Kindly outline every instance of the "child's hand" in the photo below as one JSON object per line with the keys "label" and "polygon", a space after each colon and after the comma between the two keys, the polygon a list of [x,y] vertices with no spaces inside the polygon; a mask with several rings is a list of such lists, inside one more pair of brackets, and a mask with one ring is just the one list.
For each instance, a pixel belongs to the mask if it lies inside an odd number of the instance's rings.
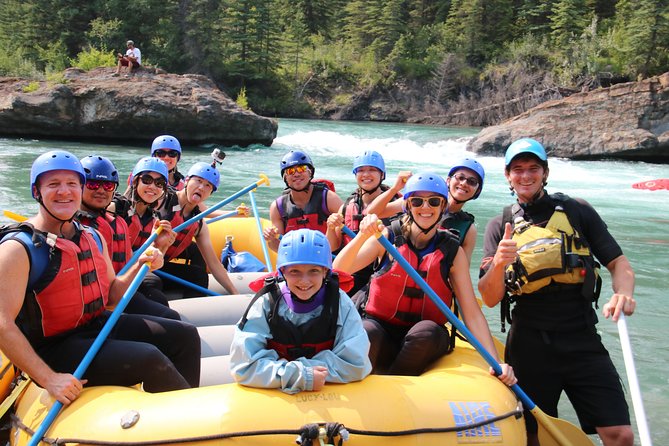
{"label": "child's hand", "polygon": [[322,366],[313,366],[313,391],[320,391],[323,387],[325,383],[326,378],[328,374],[327,368]]}
{"label": "child's hand", "polygon": [[404,188],[405,184],[410,177],[412,176],[412,172],[410,171],[400,171],[396,179],[396,182],[393,184],[392,188],[394,192],[398,192]]}
{"label": "child's hand", "polygon": [[342,215],[339,213],[333,213],[328,217],[327,222],[328,229],[329,229],[336,232],[336,231],[340,231],[344,223],[344,219]]}

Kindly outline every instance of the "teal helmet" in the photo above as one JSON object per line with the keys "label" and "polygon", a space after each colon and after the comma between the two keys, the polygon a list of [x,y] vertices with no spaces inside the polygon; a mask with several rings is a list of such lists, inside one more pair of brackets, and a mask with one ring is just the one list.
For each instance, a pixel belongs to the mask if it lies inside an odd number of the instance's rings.
{"label": "teal helmet", "polygon": [[168,182],[168,169],[166,164],[161,160],[157,158],[153,157],[145,157],[140,159],[133,169],[131,177],[131,182],[138,174],[145,172],[155,172],[159,174]]}
{"label": "teal helmet", "polygon": [[210,182],[213,186],[213,191],[215,192],[219,186],[220,180],[220,175],[216,168],[209,164],[205,162],[197,162],[190,168],[186,176],[187,178],[193,176],[197,176],[206,180]]}
{"label": "teal helmet", "polygon": [[354,157],[352,173],[356,175],[358,168],[365,166],[370,166],[376,168],[382,172],[382,180],[386,178],[385,164],[384,160],[380,153],[373,151],[364,151],[364,152]]}
{"label": "teal helmet", "polygon": [[160,135],[154,139],[151,148],[151,156],[155,156],[155,152],[158,150],[176,150],[179,154],[176,160],[179,160],[182,152],[182,149],[180,143],[176,137],[169,135]]}
{"label": "teal helmet", "polygon": [[112,161],[105,157],[94,155],[90,155],[80,160],[85,173],[86,180],[109,181],[119,184],[119,176],[116,168]]}
{"label": "teal helmet", "polygon": [[278,269],[291,265],[304,264],[317,265],[332,269],[332,257],[330,245],[326,237],[322,232],[309,229],[303,228],[288,232],[281,238],[278,250],[277,260],[276,264]]}
{"label": "teal helmet", "polygon": [[280,163],[280,171],[282,176],[285,169],[289,167],[300,165],[307,165],[311,169],[312,175],[315,171],[315,168],[311,159],[306,153],[298,150],[292,150],[285,154]]}
{"label": "teal helmet", "polygon": [[443,196],[445,200],[448,199],[448,188],[446,182],[439,174],[432,172],[420,172],[411,176],[405,184],[403,197],[405,200],[409,198],[417,192],[431,192]]}
{"label": "teal helmet", "polygon": [[36,158],[31,167],[30,180],[30,184],[33,198],[37,198],[35,195],[35,186],[38,179],[41,174],[51,171],[60,170],[64,170],[76,172],[80,177],[82,188],[86,180],[85,172],[78,158],[71,153],[63,150],[54,150],[45,153]]}
{"label": "teal helmet", "polygon": [[471,158],[464,158],[458,162],[449,170],[448,177],[450,177],[458,170],[462,168],[466,168],[473,171],[477,175],[479,180],[479,184],[478,188],[474,194],[471,199],[473,200],[477,198],[481,194],[483,187],[485,176],[485,171],[482,165],[477,161]]}
{"label": "teal helmet", "polygon": [[514,158],[522,154],[529,154],[533,155],[539,159],[541,163],[547,166],[547,156],[543,145],[534,139],[530,138],[522,138],[513,142],[506,151],[505,156],[505,168],[508,169]]}

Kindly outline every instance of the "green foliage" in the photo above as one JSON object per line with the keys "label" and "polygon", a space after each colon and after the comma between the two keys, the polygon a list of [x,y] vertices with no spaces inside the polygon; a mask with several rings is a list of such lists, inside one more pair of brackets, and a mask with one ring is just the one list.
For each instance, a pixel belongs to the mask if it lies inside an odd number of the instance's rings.
{"label": "green foliage", "polygon": [[75,59],[70,60],[71,65],[86,71],[99,67],[112,67],[116,65],[116,58],[113,52],[106,52],[93,48],[89,48],[88,50],[80,52]]}
{"label": "green foliage", "polygon": [[38,90],[40,86],[40,83],[36,81],[32,81],[27,85],[22,88],[23,93],[30,93]]}
{"label": "green foliage", "polygon": [[245,110],[251,110],[249,106],[248,99],[246,93],[246,87],[242,87],[239,91],[239,92],[235,101],[237,105],[241,108]]}
{"label": "green foliage", "polygon": [[233,93],[248,87],[248,99],[260,113],[308,114],[319,103],[340,103],[358,91],[381,86],[393,88],[399,85],[425,90],[434,105],[460,97],[481,98],[492,84],[495,95],[512,83],[513,72],[527,77],[527,85],[547,79],[570,87],[602,71],[631,76],[648,76],[669,70],[669,8],[666,0],[191,0],[93,0],[76,3],[66,0],[4,0],[0,13],[0,74],[40,78],[55,75],[71,64],[85,69],[116,64],[113,53],[125,50],[125,41],[132,38],[143,53],[143,61],[176,73],[205,73]]}

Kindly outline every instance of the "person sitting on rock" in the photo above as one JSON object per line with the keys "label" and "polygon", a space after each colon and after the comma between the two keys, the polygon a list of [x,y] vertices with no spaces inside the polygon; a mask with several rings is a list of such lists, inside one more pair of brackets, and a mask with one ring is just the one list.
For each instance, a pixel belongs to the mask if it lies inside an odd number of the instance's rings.
{"label": "person sitting on rock", "polygon": [[131,40],[127,40],[127,49],[125,55],[121,53],[117,53],[118,60],[117,69],[113,76],[119,76],[124,67],[127,67],[126,77],[129,76],[132,70],[139,68],[141,65],[141,51],[134,46],[134,42]]}

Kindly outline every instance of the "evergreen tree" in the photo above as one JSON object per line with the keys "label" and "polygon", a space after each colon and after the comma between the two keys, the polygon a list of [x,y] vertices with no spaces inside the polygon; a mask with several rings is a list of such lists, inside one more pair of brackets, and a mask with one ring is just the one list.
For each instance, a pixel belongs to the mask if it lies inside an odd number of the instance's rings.
{"label": "evergreen tree", "polygon": [[554,5],[550,19],[551,25],[551,36],[556,45],[561,48],[567,47],[570,41],[580,36],[583,31],[590,23],[592,19],[592,13],[588,9],[584,0],[559,0]]}

